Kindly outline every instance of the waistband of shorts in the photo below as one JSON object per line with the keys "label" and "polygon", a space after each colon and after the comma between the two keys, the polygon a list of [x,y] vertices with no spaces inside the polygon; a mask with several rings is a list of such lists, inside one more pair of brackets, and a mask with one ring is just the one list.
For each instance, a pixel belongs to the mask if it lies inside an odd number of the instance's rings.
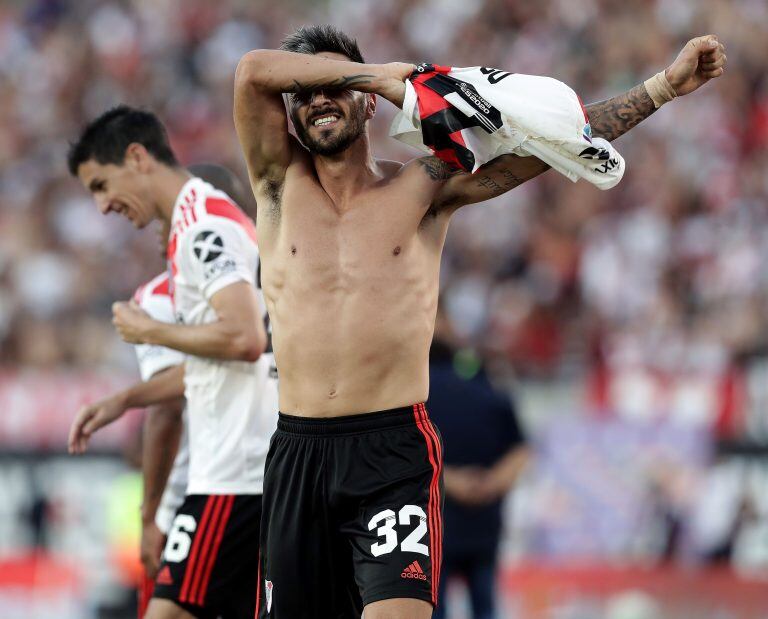
{"label": "waistband of shorts", "polygon": [[426,409],[422,402],[412,405],[383,411],[334,417],[322,418],[295,416],[279,413],[277,427],[278,431],[294,434],[316,436],[340,436],[415,425],[419,421],[428,419]]}

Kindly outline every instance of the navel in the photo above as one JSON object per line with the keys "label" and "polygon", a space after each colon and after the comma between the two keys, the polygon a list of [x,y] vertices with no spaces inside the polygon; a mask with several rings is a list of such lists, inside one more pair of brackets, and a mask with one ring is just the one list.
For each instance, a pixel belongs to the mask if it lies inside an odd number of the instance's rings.
{"label": "navel", "polygon": [[296,255],[297,251],[297,249],[295,245],[292,245],[291,248],[291,253],[292,255]]}
{"label": "navel", "polygon": [[392,254],[395,256],[399,255],[401,252],[401,247],[399,246],[397,246],[393,249]]}

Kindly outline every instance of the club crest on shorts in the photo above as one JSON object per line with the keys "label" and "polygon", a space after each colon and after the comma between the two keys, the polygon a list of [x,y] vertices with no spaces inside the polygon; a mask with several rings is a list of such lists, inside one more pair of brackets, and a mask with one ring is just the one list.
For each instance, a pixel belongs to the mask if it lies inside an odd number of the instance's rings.
{"label": "club crest on shorts", "polygon": [[272,581],[268,580],[265,580],[266,609],[268,614],[270,612],[272,604],[272,596],[274,587]]}

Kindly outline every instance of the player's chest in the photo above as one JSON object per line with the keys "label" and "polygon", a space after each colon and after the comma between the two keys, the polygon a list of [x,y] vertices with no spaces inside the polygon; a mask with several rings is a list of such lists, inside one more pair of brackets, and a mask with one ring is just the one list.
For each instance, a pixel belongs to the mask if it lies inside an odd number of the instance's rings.
{"label": "player's chest", "polygon": [[307,226],[289,224],[282,230],[280,235],[268,250],[262,245],[262,280],[265,292],[269,295],[283,289],[298,294],[304,292],[315,300],[325,294],[385,286],[400,279],[422,260],[423,249],[414,232],[387,225],[349,226],[342,225],[311,228]]}
{"label": "player's chest", "polygon": [[[357,261],[369,256],[383,255],[403,246],[417,234],[419,218],[417,207],[410,209],[406,203],[384,192],[376,193],[358,200],[355,204],[337,207],[327,197],[316,192],[308,192],[303,198],[287,199],[283,203],[279,221],[270,240],[270,249],[280,254],[305,257],[322,264],[348,260]],[[263,238],[262,245],[267,241]]]}

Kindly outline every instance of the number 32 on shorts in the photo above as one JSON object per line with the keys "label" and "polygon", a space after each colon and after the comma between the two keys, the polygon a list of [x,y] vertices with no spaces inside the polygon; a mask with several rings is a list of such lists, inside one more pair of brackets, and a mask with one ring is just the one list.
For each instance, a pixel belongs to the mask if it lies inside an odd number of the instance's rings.
{"label": "number 32 on shorts", "polygon": [[427,517],[423,509],[416,505],[404,505],[397,514],[391,509],[383,510],[372,517],[368,524],[368,531],[376,530],[376,535],[384,540],[371,544],[371,553],[376,557],[390,553],[398,546],[398,539],[397,532],[394,527],[397,522],[402,526],[410,526],[414,516],[417,520],[417,526],[400,544],[401,550],[407,552],[415,552],[429,557],[429,547],[419,542],[427,534]]}

